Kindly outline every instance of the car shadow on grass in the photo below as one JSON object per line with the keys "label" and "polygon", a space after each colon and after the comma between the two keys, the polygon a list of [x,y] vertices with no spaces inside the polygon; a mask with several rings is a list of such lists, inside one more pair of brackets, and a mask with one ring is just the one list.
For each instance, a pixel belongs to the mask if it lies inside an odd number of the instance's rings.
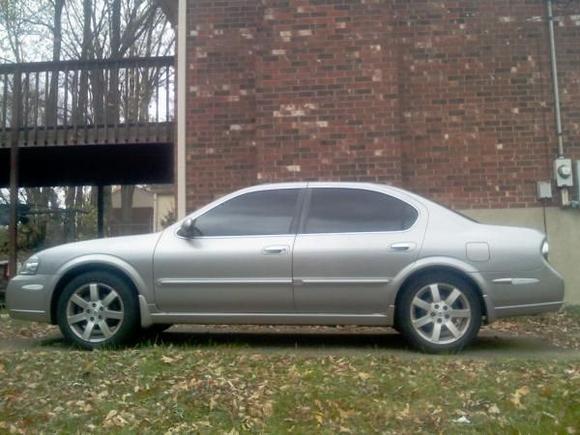
{"label": "car shadow on grass", "polygon": [[408,348],[406,342],[399,334],[386,332],[382,334],[376,333],[345,333],[340,331],[319,333],[313,332],[299,332],[295,333],[289,332],[237,332],[231,331],[217,332],[211,331],[195,332],[174,331],[170,330],[149,339],[159,344],[178,346],[224,346],[248,348],[256,348],[265,350],[312,349],[351,349],[355,350],[368,349],[387,349],[400,350]]}
{"label": "car shadow on grass", "polygon": [[[155,336],[143,338],[138,345],[144,347],[153,345],[193,349],[217,347],[235,350],[248,350],[267,353],[290,352],[299,354],[334,355],[346,355],[356,353],[376,353],[404,356],[417,356],[418,352],[410,347],[401,335],[390,329],[368,333],[362,332],[344,332],[339,329],[322,332],[277,332],[263,331],[241,332],[233,330],[217,331],[211,329],[199,331],[183,330],[176,327]],[[497,357],[516,358],[580,358],[580,352],[559,348],[539,337],[526,337],[495,333],[490,331],[482,331],[473,344],[463,350],[462,355],[469,357],[493,358]]]}
{"label": "car shadow on grass", "polygon": [[[280,332],[266,327],[245,331],[220,327],[177,326],[157,335],[147,334],[138,339],[134,346],[143,351],[153,347],[164,347],[185,350],[208,350],[217,349],[235,352],[270,353],[291,353],[299,355],[344,355],[373,353],[406,357],[415,357],[420,354],[410,347],[401,335],[390,329],[373,329],[369,332],[364,332],[364,328],[354,333],[339,329],[327,328],[322,332],[286,329]],[[580,358],[580,352],[559,348],[544,339],[536,337],[501,334],[483,330],[472,344],[462,351],[461,356],[469,358],[489,358],[576,359]],[[0,350],[26,350],[30,349],[64,351],[76,349],[65,342],[60,334],[56,333],[43,338],[4,340],[0,343]]]}

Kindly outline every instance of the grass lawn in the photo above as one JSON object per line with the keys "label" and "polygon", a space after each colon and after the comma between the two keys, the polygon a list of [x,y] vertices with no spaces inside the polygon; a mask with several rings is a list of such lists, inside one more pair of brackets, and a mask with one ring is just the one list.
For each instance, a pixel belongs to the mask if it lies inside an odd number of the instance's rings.
{"label": "grass lawn", "polygon": [[[388,347],[377,352],[361,350],[347,354],[305,353],[288,345],[282,352],[260,349],[240,343],[203,343],[140,343],[135,348],[89,352],[74,350],[58,342],[27,349],[0,349],[0,433],[104,432],[135,433],[286,433],[409,433],[413,432],[488,433],[580,433],[580,358],[477,358],[461,356],[392,355]],[[496,324],[517,334],[519,325],[524,332],[537,321],[555,327],[563,323],[566,334],[575,336],[580,328],[580,312],[571,311],[561,317],[537,318]],[[40,337],[48,328],[9,320],[4,312],[0,317],[0,342],[11,337]],[[563,341],[573,349],[577,341]]]}

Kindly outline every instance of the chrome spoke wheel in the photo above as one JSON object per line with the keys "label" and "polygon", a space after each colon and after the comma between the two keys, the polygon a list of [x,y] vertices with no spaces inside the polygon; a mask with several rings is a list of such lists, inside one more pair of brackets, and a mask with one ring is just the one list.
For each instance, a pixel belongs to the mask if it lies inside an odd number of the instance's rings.
{"label": "chrome spoke wheel", "polygon": [[460,339],[466,334],[471,322],[471,307],[467,297],[461,289],[445,283],[433,283],[421,288],[412,299],[410,309],[411,323],[414,330],[424,339],[433,344],[450,344]]}
{"label": "chrome spoke wheel", "polygon": [[115,335],[123,323],[125,316],[125,311],[123,302],[118,292],[114,288],[102,283],[92,282],[83,285],[74,291],[67,303],[66,310],[66,318],[68,325],[74,334],[83,340],[92,343],[97,343],[102,342]]}

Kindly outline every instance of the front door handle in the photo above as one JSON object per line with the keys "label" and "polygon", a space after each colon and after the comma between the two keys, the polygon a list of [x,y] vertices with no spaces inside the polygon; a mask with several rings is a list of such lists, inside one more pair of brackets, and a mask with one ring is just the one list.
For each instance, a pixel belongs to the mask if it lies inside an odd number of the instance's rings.
{"label": "front door handle", "polygon": [[402,251],[410,251],[414,249],[416,244],[412,243],[405,242],[403,243],[397,243],[390,245],[390,250],[395,251],[401,252]]}
{"label": "front door handle", "polygon": [[263,247],[262,253],[265,255],[283,255],[289,252],[289,247],[284,245],[278,245],[276,246],[268,246],[264,248]]}

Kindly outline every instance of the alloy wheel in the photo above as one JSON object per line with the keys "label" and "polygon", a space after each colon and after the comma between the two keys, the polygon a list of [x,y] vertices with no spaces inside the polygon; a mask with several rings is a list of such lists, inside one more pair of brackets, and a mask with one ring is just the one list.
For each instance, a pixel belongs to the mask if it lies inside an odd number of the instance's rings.
{"label": "alloy wheel", "polygon": [[470,303],[462,290],[452,285],[443,283],[432,283],[421,288],[412,299],[410,308],[411,322],[413,329],[424,339],[433,344],[449,344],[461,339],[466,333],[470,326],[472,314]]}
{"label": "alloy wheel", "polygon": [[123,302],[119,294],[114,288],[102,283],[92,282],[83,285],[74,291],[68,301],[66,311],[66,320],[68,325],[75,335],[84,341],[92,343],[97,343],[102,342],[114,336],[123,323],[125,316],[125,311]]}

